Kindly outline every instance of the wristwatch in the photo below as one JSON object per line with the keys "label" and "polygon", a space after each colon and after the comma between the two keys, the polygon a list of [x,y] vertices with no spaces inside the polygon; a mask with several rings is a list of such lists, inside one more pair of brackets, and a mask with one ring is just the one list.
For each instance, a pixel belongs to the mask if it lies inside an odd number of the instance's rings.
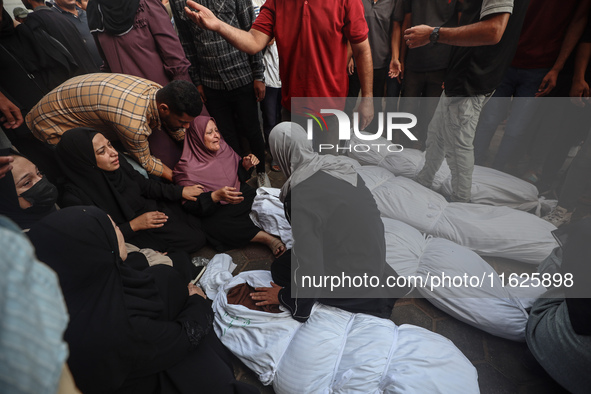
{"label": "wristwatch", "polygon": [[435,27],[430,35],[429,40],[430,38],[430,43],[435,44],[438,42],[439,37],[439,33],[440,27]]}

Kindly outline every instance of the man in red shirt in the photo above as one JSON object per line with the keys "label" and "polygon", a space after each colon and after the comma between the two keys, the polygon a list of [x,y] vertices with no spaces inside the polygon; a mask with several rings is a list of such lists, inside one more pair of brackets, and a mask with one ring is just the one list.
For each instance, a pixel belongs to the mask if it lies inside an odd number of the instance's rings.
{"label": "man in red shirt", "polygon": [[[373,67],[368,37],[368,29],[361,0],[321,0],[285,1],[267,0],[249,32],[234,28],[219,20],[209,9],[189,0],[185,9],[188,16],[202,28],[215,31],[238,49],[251,55],[263,50],[274,37],[278,46],[280,75],[282,82],[282,107],[291,112],[291,98],[296,97],[346,97],[348,92],[347,57],[347,41],[351,43],[354,58],[357,64],[363,98],[358,109],[360,117],[359,127],[362,131],[371,121],[374,114],[372,96]],[[315,135],[315,144],[329,142],[336,147],[338,143],[337,128],[329,127],[330,133]],[[335,109],[344,109],[344,98],[338,105]]]}

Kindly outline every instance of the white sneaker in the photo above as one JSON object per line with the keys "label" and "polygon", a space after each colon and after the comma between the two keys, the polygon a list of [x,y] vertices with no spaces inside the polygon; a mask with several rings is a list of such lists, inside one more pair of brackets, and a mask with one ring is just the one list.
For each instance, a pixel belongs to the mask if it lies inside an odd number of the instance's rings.
{"label": "white sneaker", "polygon": [[562,226],[560,225],[567,224],[570,220],[573,212],[568,212],[567,209],[559,206],[556,206],[550,213],[541,218],[551,223],[557,227]]}
{"label": "white sneaker", "polygon": [[271,183],[266,173],[262,172],[263,173],[257,173],[257,183],[258,187],[266,187],[270,188],[271,187]]}

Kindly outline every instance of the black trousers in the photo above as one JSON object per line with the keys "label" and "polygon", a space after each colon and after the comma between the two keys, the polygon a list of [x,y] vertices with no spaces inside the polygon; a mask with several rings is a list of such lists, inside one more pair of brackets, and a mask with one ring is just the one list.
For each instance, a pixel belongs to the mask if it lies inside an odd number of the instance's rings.
{"label": "black trousers", "polygon": [[[140,248],[150,248],[162,252],[171,252],[180,250],[189,253],[193,253],[205,246],[206,238],[200,219],[183,210],[180,203],[176,202],[172,202],[158,201],[158,211],[165,213],[169,218],[167,222],[162,227],[135,232],[128,242]],[[150,210],[136,212],[136,217],[140,215]]]}
{"label": "black trousers", "polygon": [[441,70],[425,72],[414,72],[406,69],[403,82],[402,97],[400,100],[400,112],[408,112],[417,116],[418,123],[413,132],[421,142],[426,142],[428,126],[434,114],[442,92],[442,86],[445,76],[445,70]]}
{"label": "black trousers", "polygon": [[265,172],[265,146],[258,116],[258,107],[253,84],[248,84],[244,86],[230,91],[213,89],[204,86],[204,91],[206,98],[206,104],[208,112],[215,120],[219,130],[226,142],[242,157],[246,154],[246,150],[241,147],[240,141],[240,137],[244,136],[249,143],[251,152],[261,161],[256,167],[258,173]]}
{"label": "black trousers", "polygon": [[[389,69],[387,66],[386,68],[376,69],[373,70],[373,98],[380,98],[384,97],[387,76]],[[349,88],[348,97],[357,98],[361,89],[361,83],[357,71],[356,67],[353,74],[349,76]],[[366,128],[367,131],[376,132],[378,127],[378,113],[383,111],[381,104],[382,104],[381,99],[379,100],[374,100],[374,118],[370,124]],[[351,114],[355,104],[355,100],[349,99],[345,110],[346,113]]]}

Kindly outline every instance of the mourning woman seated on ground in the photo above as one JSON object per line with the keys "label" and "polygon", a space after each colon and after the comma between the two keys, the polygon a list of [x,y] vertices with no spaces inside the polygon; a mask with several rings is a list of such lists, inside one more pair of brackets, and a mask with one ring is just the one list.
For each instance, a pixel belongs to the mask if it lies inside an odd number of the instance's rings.
{"label": "mourning woman seated on ground", "polygon": [[210,303],[200,289],[182,278],[177,271],[166,265],[159,265],[139,271],[129,266],[123,235],[107,214],[94,206],[65,208],[45,217],[31,228],[29,237],[35,247],[38,258],[57,273],[69,315],[69,322],[64,337],[69,346],[68,363],[76,384],[83,393],[179,393],[202,392],[220,393],[257,392],[253,388],[234,379],[230,353],[221,343],[212,329],[213,314]]}
{"label": "mourning woman seated on ground", "polygon": [[[9,157],[13,160],[10,164],[11,169],[6,172],[5,176],[0,178],[0,214],[5,215],[11,219],[26,231],[38,221],[57,210],[58,190],[39,170],[36,165],[13,149],[1,149],[0,157]],[[130,243],[126,243],[127,252],[135,251],[144,255],[145,260],[133,260],[138,262],[137,268],[141,269],[158,264],[166,264],[174,267],[186,278],[194,278],[199,270],[192,265],[187,253],[179,250],[165,254],[157,252],[149,248],[140,248]]]}
{"label": "mourning woman seated on ground", "polygon": [[352,277],[356,275],[381,278],[382,283],[399,275],[386,262],[386,249],[384,228],[378,207],[370,191],[355,169],[355,161],[344,156],[320,155],[314,151],[311,141],[307,139],[305,130],[296,123],[282,122],[271,131],[269,141],[271,152],[287,179],[281,190],[280,198],[284,205],[286,218],[290,221],[294,241],[292,250],[274,261],[271,266],[273,280],[270,287],[258,287],[250,296],[258,307],[280,304],[288,310],[297,321],[304,322],[311,316],[315,301],[353,313],[363,313],[386,319],[390,318],[395,301],[409,292],[410,288],[400,287],[393,289],[363,287],[337,286],[328,290],[313,286],[307,290],[298,279],[305,275],[313,278],[325,275],[338,276],[345,272]]}
{"label": "mourning woman seated on ground", "polygon": [[174,184],[186,186],[196,184],[202,185],[203,191],[195,201],[185,201],[184,206],[185,210],[201,218],[209,242],[219,251],[242,247],[251,242],[258,242],[267,245],[276,258],[285,251],[285,246],[280,239],[258,228],[249,217],[256,191],[246,183],[253,169],[260,161],[252,153],[242,158],[223,140],[213,118],[199,115],[193,122],[186,133],[182,157],[173,170]]}
{"label": "mourning woman seated on ground", "polygon": [[205,236],[202,231],[200,220],[182,209],[181,200],[194,200],[204,190],[199,186],[194,184],[183,187],[147,179],[138,173],[112,146],[103,134],[88,128],[75,128],[64,133],[56,149],[57,158],[61,168],[68,179],[62,201],[65,206],[86,205],[95,205],[107,212],[121,229],[127,241],[139,247],[147,247],[160,251],[182,250],[192,254],[205,245]]}
{"label": "mourning woman seated on ground", "polygon": [[10,156],[13,160],[11,164],[12,168],[4,177],[0,178],[0,214],[5,215],[14,221],[24,230],[28,229],[33,224],[42,218],[56,210],[56,203],[58,196],[57,188],[44,177],[35,164],[30,161],[19,153],[12,149],[1,149],[0,156]]}

